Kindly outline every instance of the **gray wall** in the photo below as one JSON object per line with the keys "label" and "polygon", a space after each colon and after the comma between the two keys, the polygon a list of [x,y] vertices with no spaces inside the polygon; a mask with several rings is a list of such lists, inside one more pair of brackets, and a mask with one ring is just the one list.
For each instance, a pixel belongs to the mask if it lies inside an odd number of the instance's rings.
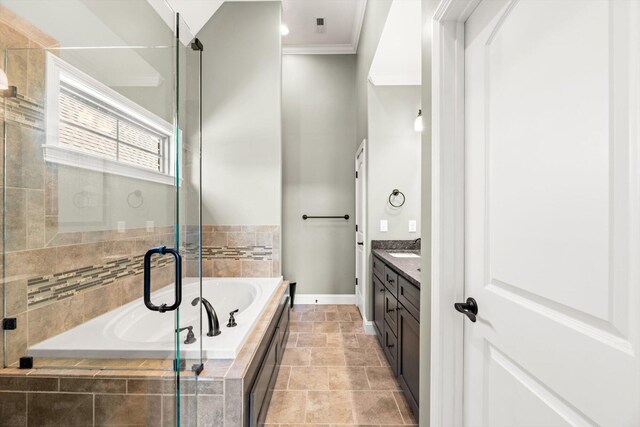
{"label": "gray wall", "polygon": [[367,138],[367,90],[369,70],[379,42],[392,2],[392,0],[373,0],[367,2],[366,10],[360,37],[357,54],[356,77],[357,117],[357,129],[356,138],[354,142],[354,149],[358,147],[364,138]]}
{"label": "gray wall", "polygon": [[[420,238],[420,207],[421,133],[414,131],[414,121],[421,103],[421,86],[375,86],[369,83],[368,94],[368,220],[368,232],[370,240],[406,240]],[[398,189],[405,194],[405,204],[399,208],[393,207],[387,202],[392,189]],[[417,232],[408,232],[408,220],[417,220]],[[380,222],[385,218],[388,222],[388,232],[380,232]]]}
{"label": "gray wall", "polygon": [[[299,282],[297,292],[303,294],[353,294],[355,273],[354,221],[355,209],[354,156],[353,142],[356,131],[355,73],[356,59],[354,55],[284,55],[283,60],[283,144],[284,162],[283,185],[283,266],[286,279]],[[351,214],[351,220],[301,220],[303,213],[319,215]]]}
{"label": "gray wall", "polygon": [[225,3],[199,33],[198,38],[204,43],[203,77],[203,222],[209,224],[281,224],[281,37],[279,31],[281,16],[281,2],[248,2],[244,3]]}

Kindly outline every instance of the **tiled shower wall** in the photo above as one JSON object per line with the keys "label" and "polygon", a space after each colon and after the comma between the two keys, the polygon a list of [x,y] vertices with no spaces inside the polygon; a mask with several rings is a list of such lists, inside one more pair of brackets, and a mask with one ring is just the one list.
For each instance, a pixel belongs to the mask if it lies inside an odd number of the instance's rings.
{"label": "tiled shower wall", "polygon": [[[11,51],[8,71],[9,83],[18,87],[18,97],[12,99],[0,98],[0,120],[0,136],[5,136],[7,164],[5,174],[6,188],[0,188],[0,192],[6,192],[4,252],[6,309],[4,316],[17,318],[18,329],[6,332],[7,342],[6,356],[9,365],[17,362],[29,346],[51,337],[142,296],[142,259],[145,252],[152,247],[173,242],[175,227],[129,228],[121,231],[113,230],[63,232],[59,227],[58,196],[58,166],[44,161],[42,148],[45,138],[43,101],[45,63],[43,50]],[[204,277],[276,277],[280,275],[280,227],[273,225],[204,225],[202,238],[203,272]],[[57,42],[0,6],[0,64],[4,64],[4,48],[40,48],[57,46]],[[168,256],[154,261],[152,282],[155,289],[173,282],[174,268]],[[191,252],[197,247],[192,230],[188,228],[186,251]],[[197,269],[193,262],[187,260],[187,275],[197,275]],[[4,342],[0,338],[0,365]]]}
{"label": "tiled shower wall", "polygon": [[280,261],[280,227],[276,225],[203,225],[202,249],[203,259],[203,276],[208,277],[277,277],[281,276]]}
{"label": "tiled shower wall", "polygon": [[[6,139],[2,156],[6,158],[7,166],[0,190],[5,193],[4,256],[4,279],[5,317],[17,317],[18,329],[7,332],[6,362],[13,365],[25,352],[27,347],[66,330],[139,297],[142,292],[142,256],[149,247],[173,241],[173,227],[156,227],[149,229],[127,229],[122,232],[110,230],[75,232],[60,232],[58,217],[58,166],[44,162],[42,147],[45,139],[44,116],[45,54],[42,48],[58,46],[56,42],[0,5],[0,62],[5,69],[5,48],[26,49],[10,51],[6,70],[10,83],[18,88],[18,98],[0,98],[1,135]],[[173,281],[173,268],[167,258],[154,263],[154,286],[160,287]],[[4,340],[0,340],[0,349],[4,355]]]}

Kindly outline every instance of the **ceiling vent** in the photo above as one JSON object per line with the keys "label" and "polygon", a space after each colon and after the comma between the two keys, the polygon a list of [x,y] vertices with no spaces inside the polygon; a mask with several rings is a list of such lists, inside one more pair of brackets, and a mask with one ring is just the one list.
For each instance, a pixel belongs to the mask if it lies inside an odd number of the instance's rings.
{"label": "ceiling vent", "polygon": [[325,28],[326,30],[325,23],[325,18],[316,18],[316,32],[319,33],[325,33]]}

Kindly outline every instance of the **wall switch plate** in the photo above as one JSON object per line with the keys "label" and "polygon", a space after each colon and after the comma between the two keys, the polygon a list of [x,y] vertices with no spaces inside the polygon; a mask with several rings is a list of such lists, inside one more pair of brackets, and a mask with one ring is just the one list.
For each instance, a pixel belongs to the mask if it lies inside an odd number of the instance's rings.
{"label": "wall switch plate", "polygon": [[387,232],[388,230],[388,221],[386,220],[380,220],[380,231],[383,232]]}
{"label": "wall switch plate", "polygon": [[124,233],[126,230],[126,225],[125,221],[118,221],[117,224],[117,231],[120,233]]}
{"label": "wall switch plate", "polygon": [[413,233],[416,232],[417,232],[417,221],[415,220],[409,220],[408,223],[408,231]]}

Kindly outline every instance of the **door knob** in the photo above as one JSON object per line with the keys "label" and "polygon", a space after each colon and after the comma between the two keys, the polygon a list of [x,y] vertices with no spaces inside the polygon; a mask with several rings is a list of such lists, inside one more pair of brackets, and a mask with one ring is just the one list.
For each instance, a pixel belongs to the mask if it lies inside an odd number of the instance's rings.
{"label": "door knob", "polygon": [[357,242],[357,245],[363,246],[364,244],[364,242]]}
{"label": "door knob", "polygon": [[461,313],[465,314],[472,322],[476,322],[476,316],[478,312],[478,306],[474,298],[468,297],[465,303],[454,303],[454,308]]}

